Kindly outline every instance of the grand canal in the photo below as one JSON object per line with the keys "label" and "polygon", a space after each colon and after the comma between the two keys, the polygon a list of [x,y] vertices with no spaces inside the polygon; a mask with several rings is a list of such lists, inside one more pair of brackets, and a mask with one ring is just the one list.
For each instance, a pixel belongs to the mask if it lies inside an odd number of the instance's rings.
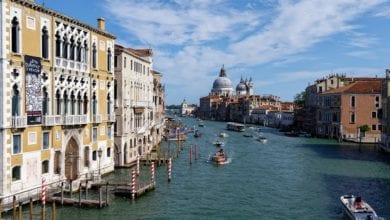
{"label": "grand canal", "polygon": [[[57,207],[57,219],[254,219],[343,219],[339,197],[344,194],[351,193],[361,196],[371,204],[380,216],[390,219],[390,156],[378,152],[374,146],[360,146],[346,143],[340,144],[332,140],[287,137],[273,128],[262,128],[262,134],[268,138],[268,142],[263,144],[252,138],[244,138],[241,133],[226,131],[229,136],[225,138],[225,150],[231,158],[231,163],[219,166],[207,162],[208,158],[216,149],[212,144],[220,131],[225,129],[226,123],[205,121],[205,127],[199,129],[204,135],[196,140],[191,134],[184,144],[184,149],[173,162],[173,177],[171,183],[167,182],[167,166],[156,167],[157,189],[132,202],[128,199],[110,195],[108,207],[100,210],[63,207]],[[111,181],[122,181],[130,179],[130,169],[120,169],[104,178]],[[199,159],[189,165],[189,145],[199,145]],[[149,179],[149,166],[142,166],[141,178]],[[197,125],[194,119],[184,118],[183,122],[189,126]],[[177,143],[173,142],[170,147],[174,149]],[[169,146],[163,143],[165,150]]]}

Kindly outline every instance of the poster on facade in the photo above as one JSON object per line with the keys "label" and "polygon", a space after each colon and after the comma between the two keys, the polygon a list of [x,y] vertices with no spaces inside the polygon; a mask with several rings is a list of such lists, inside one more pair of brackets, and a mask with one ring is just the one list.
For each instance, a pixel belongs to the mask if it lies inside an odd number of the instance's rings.
{"label": "poster on facade", "polygon": [[29,56],[25,55],[25,69],[26,91],[25,96],[26,104],[27,122],[29,125],[34,124],[41,124],[42,104],[42,93],[41,70],[41,58],[37,57]]}

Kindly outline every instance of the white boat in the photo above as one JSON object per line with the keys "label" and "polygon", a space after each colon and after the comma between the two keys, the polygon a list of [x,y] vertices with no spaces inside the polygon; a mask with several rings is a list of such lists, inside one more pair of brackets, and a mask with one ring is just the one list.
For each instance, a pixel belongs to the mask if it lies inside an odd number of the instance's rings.
{"label": "white boat", "polygon": [[224,142],[219,140],[217,140],[212,143],[218,147],[220,147],[224,146]]}
{"label": "white boat", "polygon": [[267,142],[267,138],[263,136],[259,136],[257,139],[258,141],[262,143],[266,143]]}
{"label": "white boat", "polygon": [[227,130],[238,131],[236,132],[241,132],[245,131],[245,125],[239,123],[229,122],[227,124]]}
{"label": "white boat", "polygon": [[344,213],[349,219],[354,220],[378,220],[380,219],[377,215],[373,208],[359,196],[349,195],[344,195],[340,197],[340,200],[342,204]]}
{"label": "white boat", "polygon": [[219,137],[224,137],[222,138],[227,137],[227,134],[224,132],[220,132],[219,135]]}

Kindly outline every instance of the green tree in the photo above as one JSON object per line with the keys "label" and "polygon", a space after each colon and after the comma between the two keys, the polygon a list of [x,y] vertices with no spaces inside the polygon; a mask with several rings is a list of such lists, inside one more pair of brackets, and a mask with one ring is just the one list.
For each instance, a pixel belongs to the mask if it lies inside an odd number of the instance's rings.
{"label": "green tree", "polygon": [[305,102],[306,95],[306,91],[303,91],[299,93],[294,96],[294,103],[299,106],[304,106]]}

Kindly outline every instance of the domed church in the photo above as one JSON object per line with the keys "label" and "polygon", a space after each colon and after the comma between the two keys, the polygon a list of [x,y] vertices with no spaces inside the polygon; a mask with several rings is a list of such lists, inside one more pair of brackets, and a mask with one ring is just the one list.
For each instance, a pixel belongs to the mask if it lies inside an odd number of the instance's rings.
{"label": "domed church", "polygon": [[245,79],[245,80],[241,77],[240,83],[237,85],[236,90],[236,95],[239,96],[253,95],[253,85],[252,78],[248,79],[250,80]]}
{"label": "domed church", "polygon": [[231,80],[228,78],[227,77],[226,72],[223,65],[220,71],[219,77],[214,81],[212,90],[211,91],[211,95],[224,96],[225,96],[229,97],[233,95],[233,88]]}

